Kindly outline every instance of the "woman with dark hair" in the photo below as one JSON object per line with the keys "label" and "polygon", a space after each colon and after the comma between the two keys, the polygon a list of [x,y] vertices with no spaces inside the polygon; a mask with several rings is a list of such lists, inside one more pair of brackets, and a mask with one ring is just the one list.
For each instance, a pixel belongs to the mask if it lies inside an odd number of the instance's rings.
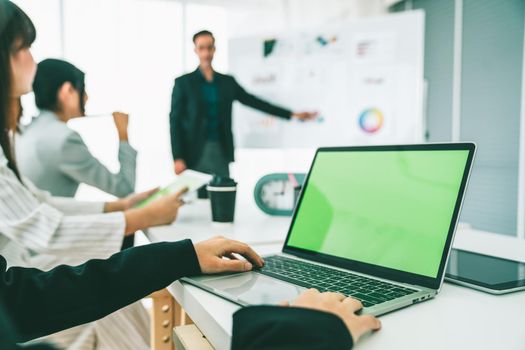
{"label": "woman with dark hair", "polygon": [[[6,9],[1,11],[0,33],[1,37],[0,44],[0,124],[2,128],[0,131],[0,144],[7,161],[7,165],[20,181],[20,176],[15,163],[11,146],[11,140],[12,132],[16,129],[19,117],[21,113],[20,108],[20,98],[15,96],[20,96],[31,87],[36,70],[30,51],[21,50],[27,48],[32,44],[36,37],[36,31],[31,21],[23,15]],[[11,70],[11,60],[15,59],[20,63]],[[30,74],[24,75],[20,71],[24,66]],[[10,22],[6,20],[10,17]]]}
{"label": "woman with dark hair", "polygon": [[[116,236],[117,228],[130,232],[145,226],[145,222],[158,224],[175,218],[180,202],[177,195],[158,201],[144,209],[131,209],[118,216],[122,218],[122,225],[112,226],[118,217],[108,219],[104,214],[71,217],[56,209],[53,205],[71,210],[74,202],[36,195],[33,188],[24,186],[17,170],[12,151],[11,137],[17,126],[20,96],[30,91],[34,68],[34,63],[29,48],[35,36],[32,22],[18,7],[6,0],[0,0],[0,68],[2,73],[0,87],[0,122],[2,126],[0,160],[0,297],[0,349],[17,349],[15,343],[25,341],[97,320],[126,306],[182,277],[204,273],[240,272],[263,266],[263,260],[246,244],[218,237],[193,245],[190,240],[160,243],[125,250],[104,260],[93,259],[75,267],[60,265],[47,272],[32,268],[15,267],[7,268],[3,254],[12,252],[15,244],[20,246],[12,258],[23,263],[40,252],[71,260],[109,252],[118,247],[111,238],[105,242],[103,232],[108,236]],[[362,334],[380,327],[379,321],[371,316],[358,316],[354,313],[363,307],[360,302],[337,293],[321,293],[310,289],[287,307],[265,306],[243,308],[234,315],[232,349],[349,349]],[[89,344],[84,348],[103,347],[113,349],[137,349],[143,347],[142,341],[132,342],[136,337],[132,330],[124,331],[121,324],[117,323],[105,330],[116,336],[120,331],[128,339],[126,345],[98,338],[96,344]],[[103,207],[108,211],[122,204],[106,203]],[[239,254],[249,260],[232,259],[233,254]],[[99,239],[99,246],[105,246],[100,252],[93,247]],[[30,345],[34,349],[47,347]]]}
{"label": "woman with dark hair", "polygon": [[91,153],[79,134],[67,126],[67,122],[74,118],[83,117],[88,96],[85,85],[85,74],[71,63],[58,59],[46,59],[39,63],[33,86],[35,101],[40,113],[17,139],[17,150],[16,154],[18,166],[23,176],[29,178],[38,188],[49,192],[55,196],[74,197],[80,184],[85,183],[117,197],[125,197],[134,191],[135,183],[137,151],[128,143],[128,114],[114,111],[113,118],[118,132],[119,142],[118,156],[120,167],[119,173],[112,173],[99,161]]}

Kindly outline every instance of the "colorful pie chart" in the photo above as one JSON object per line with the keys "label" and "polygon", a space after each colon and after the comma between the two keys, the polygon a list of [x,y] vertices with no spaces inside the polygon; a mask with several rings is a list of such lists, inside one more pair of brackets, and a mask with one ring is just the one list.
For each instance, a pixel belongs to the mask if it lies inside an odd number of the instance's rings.
{"label": "colorful pie chart", "polygon": [[375,108],[368,108],[363,111],[360,115],[358,120],[360,128],[367,133],[375,133],[379,131],[382,127],[384,122],[384,118],[382,113],[379,109]]}

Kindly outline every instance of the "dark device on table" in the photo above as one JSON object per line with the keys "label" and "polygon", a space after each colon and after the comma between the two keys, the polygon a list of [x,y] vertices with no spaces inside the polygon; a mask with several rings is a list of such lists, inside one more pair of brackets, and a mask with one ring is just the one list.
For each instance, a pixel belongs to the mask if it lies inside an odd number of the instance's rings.
{"label": "dark device on table", "polygon": [[525,263],[461,250],[456,249],[452,249],[445,277],[446,281],[489,293],[494,294],[505,294],[513,292],[525,290]]}

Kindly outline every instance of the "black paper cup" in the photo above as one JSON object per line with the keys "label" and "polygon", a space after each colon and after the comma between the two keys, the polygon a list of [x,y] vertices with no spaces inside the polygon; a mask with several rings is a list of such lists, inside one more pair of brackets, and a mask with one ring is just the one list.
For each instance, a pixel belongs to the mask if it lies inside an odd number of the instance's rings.
{"label": "black paper cup", "polygon": [[213,185],[211,184],[207,186],[208,194],[210,198],[212,213],[212,219],[214,222],[225,223],[232,223],[234,220],[237,187],[235,183],[231,184],[223,185]]}

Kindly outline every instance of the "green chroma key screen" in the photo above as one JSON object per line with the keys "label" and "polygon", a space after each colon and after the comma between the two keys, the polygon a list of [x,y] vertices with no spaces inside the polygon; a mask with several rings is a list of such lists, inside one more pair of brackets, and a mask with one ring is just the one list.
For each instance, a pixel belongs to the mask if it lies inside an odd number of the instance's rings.
{"label": "green chroma key screen", "polygon": [[436,278],[469,153],[465,150],[411,150],[407,151],[320,151],[317,155],[301,204],[288,239],[288,246],[299,248],[430,277]]}

